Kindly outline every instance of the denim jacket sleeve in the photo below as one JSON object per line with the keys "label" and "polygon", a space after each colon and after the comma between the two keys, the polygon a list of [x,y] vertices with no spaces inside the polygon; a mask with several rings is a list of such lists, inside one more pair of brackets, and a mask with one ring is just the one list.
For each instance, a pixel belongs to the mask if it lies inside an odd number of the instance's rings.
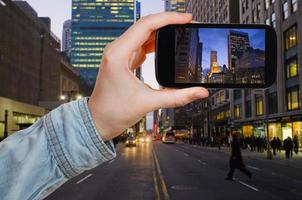
{"label": "denim jacket sleeve", "polygon": [[0,199],[5,200],[24,200],[41,199],[45,197],[55,190],[69,179],[85,171],[93,168],[109,160],[113,159],[116,155],[112,142],[103,142],[95,127],[87,105],[87,98],[66,104],[61,106],[49,113],[29,128],[18,132],[12,135],[0,143]]}

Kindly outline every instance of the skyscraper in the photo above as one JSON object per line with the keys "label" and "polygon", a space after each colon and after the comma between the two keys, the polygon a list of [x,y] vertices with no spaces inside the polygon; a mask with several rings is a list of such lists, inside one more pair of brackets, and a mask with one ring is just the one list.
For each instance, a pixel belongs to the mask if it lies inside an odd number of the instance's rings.
{"label": "skyscraper", "polygon": [[71,49],[71,20],[66,20],[64,23],[63,27],[62,44],[62,51],[66,53],[68,57],[70,57]]}
{"label": "skyscraper", "polygon": [[243,32],[235,31],[230,31],[230,33],[228,35],[228,61],[229,67],[231,70],[235,70],[236,66],[236,62],[241,54],[248,49],[249,46],[250,48],[250,43],[248,34]]}
{"label": "skyscraper", "polygon": [[76,67],[80,74],[90,86],[93,86],[95,82],[103,52],[106,45],[116,39],[132,25],[136,19],[136,0],[72,0],[72,43],[71,62],[74,67]]}

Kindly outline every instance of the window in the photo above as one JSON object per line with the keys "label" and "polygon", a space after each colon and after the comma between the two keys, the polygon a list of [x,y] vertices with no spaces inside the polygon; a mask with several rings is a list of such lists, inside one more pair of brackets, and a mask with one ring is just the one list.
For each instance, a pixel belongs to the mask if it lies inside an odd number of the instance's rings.
{"label": "window", "polygon": [[256,96],[256,115],[258,116],[263,115],[263,97],[261,96]]}
{"label": "window", "polygon": [[241,116],[241,105],[239,104],[237,105],[235,105],[234,108],[234,117],[235,119],[239,119]]}
{"label": "window", "polygon": [[270,0],[265,0],[265,9],[267,10],[269,8],[270,4]]}
{"label": "window", "polygon": [[252,116],[252,105],[250,100],[245,102],[245,106],[246,112],[245,113],[245,117],[248,118]]}
{"label": "window", "polygon": [[276,27],[276,14],[274,13],[272,13],[271,17],[272,23],[270,23],[274,26],[272,27]]}
{"label": "window", "polygon": [[284,39],[285,45],[284,43],[285,49],[286,50],[288,50],[293,47],[297,45],[297,26],[295,25],[293,26],[286,31],[285,31],[284,35]]}
{"label": "window", "polygon": [[286,61],[286,77],[287,79],[298,76],[298,64],[297,57],[293,57],[295,58],[292,58]]}
{"label": "window", "polygon": [[296,12],[298,8],[298,0],[292,0],[292,12]]}
{"label": "window", "polygon": [[267,24],[265,25],[270,25],[270,18],[267,18],[265,22]]}
{"label": "window", "polygon": [[284,2],[286,3],[283,3],[283,20],[286,20],[289,16],[288,2]]}
{"label": "window", "polygon": [[278,107],[277,92],[273,92],[273,93],[268,94],[268,102],[270,102],[266,105],[268,105],[268,114],[273,114],[278,112]]}
{"label": "window", "polygon": [[297,85],[296,87],[288,88],[287,91],[287,110],[289,111],[296,110],[300,108],[299,95],[300,91],[299,93],[299,88]]}
{"label": "window", "polygon": [[234,90],[234,100],[240,99],[241,97],[241,90]]}

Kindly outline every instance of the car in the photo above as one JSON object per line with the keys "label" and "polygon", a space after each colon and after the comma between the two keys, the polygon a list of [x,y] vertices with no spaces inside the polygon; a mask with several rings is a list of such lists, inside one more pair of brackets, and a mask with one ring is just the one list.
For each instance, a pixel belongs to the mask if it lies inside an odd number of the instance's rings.
{"label": "car", "polygon": [[164,133],[162,138],[162,142],[166,144],[175,144],[175,133],[172,131],[168,131]]}
{"label": "car", "polygon": [[136,147],[137,143],[137,141],[135,137],[131,136],[129,136],[126,140],[126,147],[131,147],[132,146]]}

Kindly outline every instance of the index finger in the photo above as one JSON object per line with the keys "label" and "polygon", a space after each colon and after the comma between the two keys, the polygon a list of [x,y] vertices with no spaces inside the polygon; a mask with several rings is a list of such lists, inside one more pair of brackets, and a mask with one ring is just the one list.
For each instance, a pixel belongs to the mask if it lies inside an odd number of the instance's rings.
{"label": "index finger", "polygon": [[189,23],[192,19],[192,15],[187,13],[167,12],[161,12],[163,13],[153,14],[142,18],[128,29],[116,42],[119,49],[125,52],[130,52],[136,50],[136,49],[141,47],[149,38],[152,33],[153,32],[158,29],[167,25],[172,24],[182,24]]}

